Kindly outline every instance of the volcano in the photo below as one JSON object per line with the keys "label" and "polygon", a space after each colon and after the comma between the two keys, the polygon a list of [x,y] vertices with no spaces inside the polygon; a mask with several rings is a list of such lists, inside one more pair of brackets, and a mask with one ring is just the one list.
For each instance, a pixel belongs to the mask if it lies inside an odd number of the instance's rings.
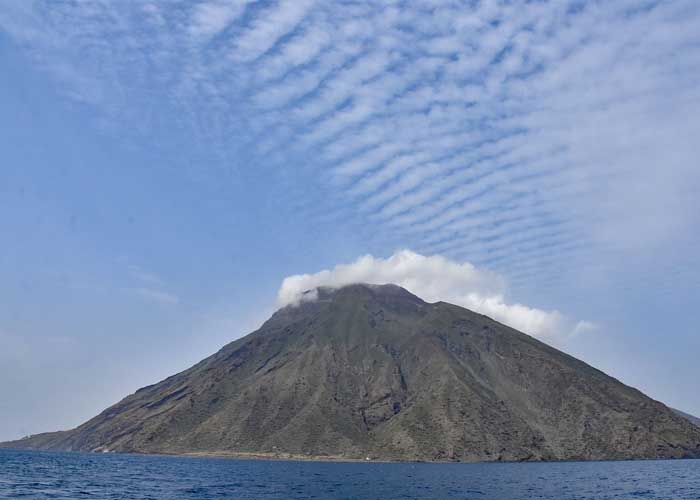
{"label": "volcano", "polygon": [[220,351],[179,374],[139,390],[74,430],[41,434],[3,445],[7,447],[81,451],[274,457],[286,458],[437,461],[515,461],[635,459],[700,457],[700,429],[662,404],[590,366],[531,337],[480,314],[445,302],[427,303],[399,286],[357,284],[335,289],[321,287],[307,293],[298,304],[281,308],[258,330],[223,347]]}

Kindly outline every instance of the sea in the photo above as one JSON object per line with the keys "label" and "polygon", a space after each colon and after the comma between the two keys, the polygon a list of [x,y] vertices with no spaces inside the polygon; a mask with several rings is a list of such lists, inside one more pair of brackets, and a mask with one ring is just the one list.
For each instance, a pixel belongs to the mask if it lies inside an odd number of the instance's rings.
{"label": "sea", "polygon": [[0,450],[0,499],[113,499],[117,500],[244,499],[466,499],[489,500],[528,499],[563,500],[608,500],[641,499],[700,500],[700,460],[599,462],[438,464],[418,463],[350,463],[244,460],[155,456]]}

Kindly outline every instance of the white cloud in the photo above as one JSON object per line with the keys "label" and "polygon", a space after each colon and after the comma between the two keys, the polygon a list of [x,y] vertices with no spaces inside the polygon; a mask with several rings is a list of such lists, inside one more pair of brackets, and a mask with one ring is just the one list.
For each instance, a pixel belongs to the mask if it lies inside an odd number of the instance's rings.
{"label": "white cloud", "polygon": [[220,1],[200,4],[195,7],[192,18],[192,23],[189,27],[190,34],[196,37],[208,38],[215,36],[223,30],[232,22],[244,12],[246,5],[254,0],[230,0],[228,1]]}
{"label": "white cloud", "polygon": [[179,303],[180,301],[179,297],[171,293],[161,290],[143,287],[128,288],[128,290],[137,296],[147,301],[163,305],[174,305]]}
{"label": "white cloud", "polygon": [[144,284],[155,286],[163,286],[163,280],[158,276],[154,273],[143,268],[137,265],[131,264],[128,267],[129,274],[136,280]]}
{"label": "white cloud", "polygon": [[490,317],[524,332],[553,343],[559,343],[567,338],[592,329],[594,324],[584,321],[575,323],[556,310],[547,311],[516,303],[509,303],[506,299],[506,283],[502,277],[492,272],[478,268],[467,262],[459,263],[438,255],[424,256],[409,250],[402,250],[385,259],[366,255],[349,264],[340,264],[329,270],[325,270],[312,274],[293,275],[284,279],[278,293],[279,306],[291,305],[310,298],[305,292],[320,286],[339,287],[354,283],[384,284],[391,283],[399,285],[429,302],[443,301],[462,306]]}
{"label": "white cloud", "polygon": [[251,61],[261,56],[275,45],[279,39],[291,31],[303,20],[309,9],[313,6],[314,0],[283,0],[258,15],[251,27],[236,40],[234,52],[234,58],[243,61]]}

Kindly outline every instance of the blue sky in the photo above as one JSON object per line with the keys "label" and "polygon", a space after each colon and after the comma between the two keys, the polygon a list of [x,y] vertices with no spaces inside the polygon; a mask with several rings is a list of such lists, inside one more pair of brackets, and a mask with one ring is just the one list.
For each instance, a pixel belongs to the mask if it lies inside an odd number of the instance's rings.
{"label": "blue sky", "polygon": [[539,337],[671,405],[700,415],[696,365],[700,344],[699,197],[700,191],[700,7],[696,1],[503,1],[317,2],[311,0],[75,2],[8,0],[0,3],[0,278],[0,439],[76,425],[134,390],[184,368],[252,329],[299,287],[357,279],[398,281],[429,299],[445,299],[478,309]]}

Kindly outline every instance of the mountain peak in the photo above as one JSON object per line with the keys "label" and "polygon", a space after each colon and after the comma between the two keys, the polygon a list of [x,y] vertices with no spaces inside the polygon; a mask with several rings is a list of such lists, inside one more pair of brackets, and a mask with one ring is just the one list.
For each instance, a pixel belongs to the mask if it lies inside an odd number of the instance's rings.
{"label": "mountain peak", "polygon": [[358,298],[362,297],[369,298],[389,297],[408,300],[414,302],[424,303],[424,301],[404,288],[398,285],[390,283],[382,284],[358,283],[352,283],[336,287],[326,286],[321,286],[305,292],[303,294],[312,296],[315,294],[321,299],[343,297],[351,297]]}

